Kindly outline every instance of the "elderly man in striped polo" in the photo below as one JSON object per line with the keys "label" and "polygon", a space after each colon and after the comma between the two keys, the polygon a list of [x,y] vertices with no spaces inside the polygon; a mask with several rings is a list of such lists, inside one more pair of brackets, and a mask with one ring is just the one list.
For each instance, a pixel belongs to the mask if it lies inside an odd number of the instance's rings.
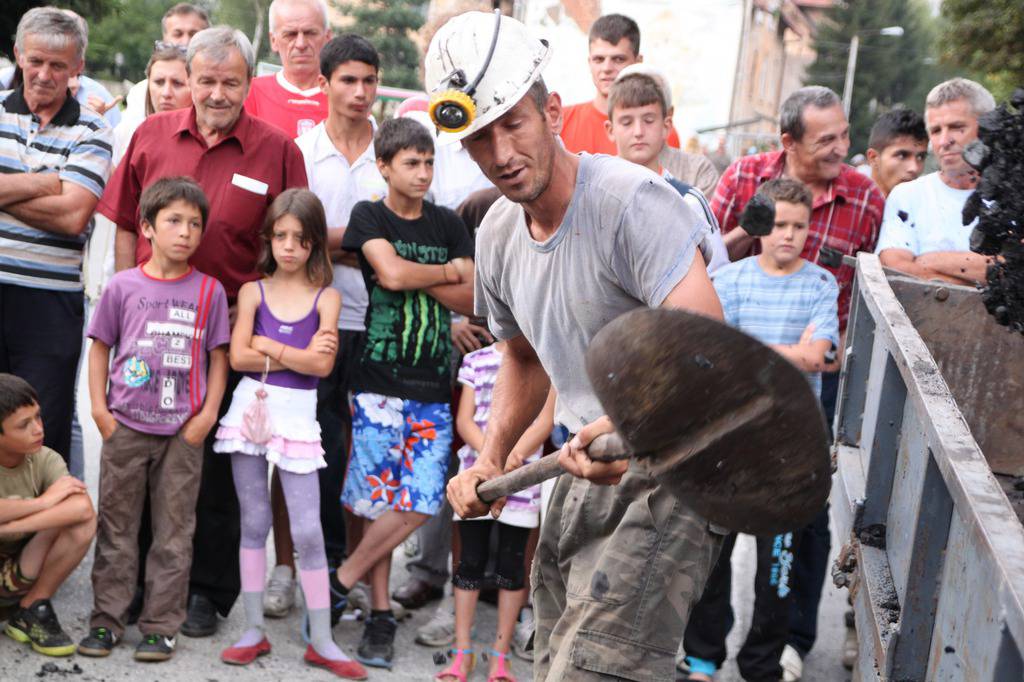
{"label": "elderly man in striped polo", "polygon": [[24,74],[22,87],[0,94],[0,253],[0,372],[10,372],[27,380],[38,391],[45,430],[45,444],[67,459],[70,447],[74,386],[83,332],[82,248],[93,213],[111,169],[112,132],[101,116],[79,105],[68,90],[68,80],[82,71],[86,38],[81,23],[57,8],[33,8],[21,18],[16,32],[15,57]]}

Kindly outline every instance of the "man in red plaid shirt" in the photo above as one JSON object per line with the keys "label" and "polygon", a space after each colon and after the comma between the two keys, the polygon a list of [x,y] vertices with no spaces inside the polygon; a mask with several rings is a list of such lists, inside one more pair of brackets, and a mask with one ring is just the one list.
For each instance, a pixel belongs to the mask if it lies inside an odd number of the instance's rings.
{"label": "man in red plaid shirt", "polygon": [[849,150],[849,126],[838,96],[826,87],[809,86],[797,90],[784,101],[780,113],[780,122],[782,150],[743,157],[732,163],[719,181],[711,206],[723,232],[731,260],[736,260],[758,252],[757,241],[737,225],[741,213],[762,182],[784,175],[801,181],[812,190],[814,201],[808,238],[800,256],[827,269],[835,275],[840,288],[839,301],[840,332],[846,329],[854,268],[842,265],[842,256],[874,250],[882,219],[885,199],[872,180],[843,162]]}
{"label": "man in red plaid shirt", "polygon": [[[759,243],[737,224],[743,210],[762,182],[785,175],[803,182],[812,190],[813,204],[809,232],[801,257],[832,271],[839,285],[838,311],[841,336],[846,331],[854,269],[842,263],[842,256],[875,249],[886,200],[872,180],[843,162],[849,150],[849,125],[838,96],[827,87],[809,86],[797,90],[784,101],[779,114],[782,150],[743,157],[732,163],[719,180],[711,205],[723,233],[731,261],[757,253]],[[816,637],[818,608],[830,550],[827,509],[808,526],[797,531],[801,549],[793,568],[793,586],[790,634],[781,661],[786,679],[800,679],[803,657],[811,650]],[[821,398],[829,424],[833,419],[839,372],[823,372]]]}

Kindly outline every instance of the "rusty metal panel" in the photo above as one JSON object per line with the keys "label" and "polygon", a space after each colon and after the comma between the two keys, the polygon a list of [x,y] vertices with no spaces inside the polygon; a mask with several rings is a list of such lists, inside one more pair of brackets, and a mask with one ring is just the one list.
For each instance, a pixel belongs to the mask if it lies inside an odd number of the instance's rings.
{"label": "rusty metal panel", "polygon": [[906,452],[917,454],[924,462],[923,482],[917,492],[915,523],[905,586],[896,580],[901,606],[899,632],[894,652],[893,680],[924,680],[930,656],[929,651],[932,642],[939,590],[953,508],[953,503],[931,452],[921,452],[910,446]]}
{"label": "rusty metal panel", "polygon": [[843,367],[838,390],[835,424],[836,440],[845,445],[858,445],[861,440],[862,419],[867,392],[867,385],[872,359],[875,322],[869,309],[861,303],[861,298],[858,294],[858,284],[855,278],[853,286],[848,331],[845,341]]}
{"label": "rusty metal panel", "polygon": [[[926,467],[930,458],[924,432],[920,424],[920,415],[911,403],[907,408],[900,441],[886,526],[886,548],[895,587],[901,603],[905,600],[907,582],[915,578],[910,573],[911,554],[916,540],[917,522]],[[874,495],[869,483],[868,499]]]}
{"label": "rusty metal panel", "polygon": [[956,682],[977,680],[982,681],[993,680],[1000,649],[1005,592],[999,588],[1001,581],[995,565],[959,513],[955,513],[950,526],[944,570],[942,574],[931,647],[927,680]]}
{"label": "rusty metal panel", "polygon": [[938,365],[951,392],[994,472],[1012,475],[1024,475],[1024,382],[1024,337],[997,324],[985,310],[977,291],[968,287],[944,286],[903,277],[890,277],[889,281],[895,294]]}
{"label": "rusty metal panel", "polygon": [[[864,336],[869,321],[874,343],[847,343],[847,351],[867,350],[891,357],[906,388],[902,425],[901,454],[891,488],[881,496],[887,498],[885,548],[857,546],[857,574],[861,587],[854,602],[861,652],[855,676],[897,682],[908,680],[1024,680],[1024,528],[987,461],[937,363],[888,281],[875,255],[861,254],[858,259],[857,292],[850,337]],[[888,363],[875,356],[865,377],[863,363],[851,363],[844,368],[842,409],[859,409],[859,414],[837,414],[837,423],[854,426],[858,441],[836,447],[839,480],[834,486],[840,506],[834,517],[841,537],[848,537],[856,518],[860,489],[868,500],[876,493],[867,482],[877,439],[865,437],[870,423],[867,405],[846,398],[864,394],[868,383],[880,388],[878,374]],[[972,323],[949,317],[944,322],[964,336],[979,336]],[[1003,367],[1015,374],[1011,383],[1023,380],[1024,372]],[[977,399],[1000,402],[998,393]]]}

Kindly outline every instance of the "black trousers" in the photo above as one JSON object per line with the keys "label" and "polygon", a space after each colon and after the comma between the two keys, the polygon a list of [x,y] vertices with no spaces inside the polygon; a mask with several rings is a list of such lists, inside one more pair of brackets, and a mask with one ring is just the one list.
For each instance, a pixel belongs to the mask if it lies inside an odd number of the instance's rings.
{"label": "black trousers", "polygon": [[531,529],[506,524],[493,520],[460,521],[456,525],[460,534],[461,548],[459,565],[455,568],[452,582],[455,587],[467,590],[478,590],[482,588],[489,559],[491,555],[491,534],[497,525],[497,550],[495,558],[496,585],[501,589],[513,591],[523,589],[525,582],[525,550]]}
{"label": "black trousers", "polygon": [[[757,565],[754,589],[755,599],[750,629],[736,659],[743,680],[776,682],[783,676],[779,660],[787,639],[793,580],[792,567],[794,556],[798,556],[799,535],[794,532],[778,535],[757,537]],[[684,636],[684,647],[686,655],[714,662],[719,669],[727,658],[726,639],[735,622],[731,602],[731,555],[737,538],[734,533],[725,537],[717,563],[708,580],[701,598],[692,611]]]}
{"label": "black trousers", "polygon": [[[212,601],[221,615],[227,616],[240,591],[239,556],[240,528],[239,507],[233,480],[230,454],[214,452],[212,448],[217,429],[215,425],[206,439],[199,495],[196,510],[196,523],[193,541],[193,555],[189,588],[190,594],[202,594]],[[218,422],[230,406],[232,395],[242,377],[240,373],[230,370],[225,395],[218,413]]]}
{"label": "black trousers", "polygon": [[317,400],[317,419],[321,428],[321,435],[327,467],[319,470],[321,524],[323,531],[327,558],[330,566],[338,566],[346,553],[346,540],[342,506],[340,499],[350,451],[351,421],[348,399],[348,394],[354,369],[358,363],[366,332],[339,330],[339,348],[334,368],[331,374],[319,382]]}
{"label": "black trousers", "polygon": [[[828,569],[831,546],[828,511],[827,506],[813,521],[801,531],[800,545],[801,549],[794,567],[794,589],[791,604],[789,644],[804,657],[812,649],[816,639],[818,610]],[[821,403],[830,428],[833,424],[835,412],[839,379],[839,373],[822,373]]]}
{"label": "black trousers", "polygon": [[45,431],[44,444],[59,453],[67,463],[70,456],[72,419],[75,401],[75,380],[81,349],[83,332],[84,300],[82,292],[60,292],[0,283],[0,372],[13,374],[27,381],[37,392]]}

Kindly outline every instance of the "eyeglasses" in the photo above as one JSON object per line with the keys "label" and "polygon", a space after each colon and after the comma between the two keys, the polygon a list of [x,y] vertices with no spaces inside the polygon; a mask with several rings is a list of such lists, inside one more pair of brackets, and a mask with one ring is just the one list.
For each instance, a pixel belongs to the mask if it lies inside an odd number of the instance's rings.
{"label": "eyeglasses", "polygon": [[187,48],[188,47],[160,40],[156,40],[154,43],[154,52],[159,51],[172,49],[177,51],[184,57],[187,53]]}

